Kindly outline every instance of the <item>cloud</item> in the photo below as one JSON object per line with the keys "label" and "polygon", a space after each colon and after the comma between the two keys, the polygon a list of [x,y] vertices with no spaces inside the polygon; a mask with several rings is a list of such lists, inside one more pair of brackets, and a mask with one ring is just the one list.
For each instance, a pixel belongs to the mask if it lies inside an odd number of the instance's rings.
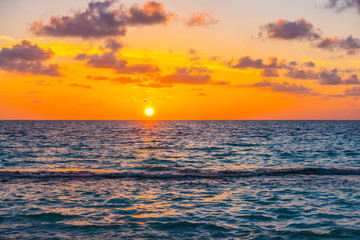
{"label": "cloud", "polygon": [[15,60],[34,61],[42,61],[50,59],[53,55],[53,51],[51,49],[45,50],[36,45],[32,45],[30,41],[26,40],[24,40],[19,44],[13,45],[12,48],[3,48],[0,53],[0,58],[5,58],[9,60]]}
{"label": "cloud", "polygon": [[227,85],[230,85],[230,82],[224,81],[217,81],[212,84],[225,86]]}
{"label": "cloud", "polygon": [[108,37],[105,41],[105,46],[102,48],[111,50],[111,52],[116,52],[121,49],[123,48],[124,44],[119,37]]}
{"label": "cloud", "polygon": [[158,82],[143,83],[145,81],[138,78],[124,77],[117,77],[119,78],[114,78],[110,80],[112,83],[117,84],[134,84],[139,87],[156,88],[166,88],[173,87],[173,85],[171,84],[166,84]]}
{"label": "cloud", "polygon": [[320,30],[314,28],[312,24],[304,19],[301,18],[293,22],[282,19],[277,20],[276,22],[265,25],[262,29],[266,31],[267,36],[270,38],[274,38],[280,40],[284,39],[287,40],[297,39],[300,40],[306,39],[307,40],[312,40],[320,38]]}
{"label": "cloud", "polygon": [[195,55],[198,53],[196,49],[189,49],[188,52],[188,54]]}
{"label": "cloud", "polygon": [[158,3],[154,1],[146,1],[141,7],[137,5],[127,8],[123,4],[116,8],[113,7],[117,0],[107,0],[103,2],[89,2],[87,9],[84,11],[79,11],[73,14],[73,16],[66,16],[58,17],[52,16],[48,24],[44,24],[43,21],[37,21],[32,24],[30,28],[30,31],[37,35],[43,36],[64,37],[100,38],[111,36],[124,36],[127,30],[127,26],[136,25],[148,25],[166,23],[175,16],[173,13],[165,11],[162,3]]}
{"label": "cloud", "polygon": [[338,75],[338,71],[335,67],[335,69],[328,71],[324,70],[320,72],[319,84],[324,85],[337,85],[342,84],[342,79],[340,75]]}
{"label": "cloud", "polygon": [[194,57],[189,59],[191,61],[198,61],[202,59],[199,57]]}
{"label": "cloud", "polygon": [[99,48],[104,50],[104,52],[100,54],[87,54],[85,53],[79,54],[74,58],[77,60],[86,61],[87,66],[94,68],[114,69],[117,73],[122,74],[129,74],[140,73],[138,74],[152,73],[160,71],[159,67],[151,64],[139,64],[129,65],[127,61],[122,59],[117,55],[117,51],[122,48],[123,44],[119,38],[110,37],[105,40],[104,46]]}
{"label": "cloud", "polygon": [[304,63],[305,67],[311,68],[316,66],[314,62],[310,61]]}
{"label": "cloud", "polygon": [[88,76],[85,78],[100,81],[108,81],[113,84],[133,84],[139,87],[156,88],[166,88],[173,87],[173,85],[171,84],[166,84],[158,82],[148,82],[148,80],[146,79],[134,78],[130,77],[126,77],[120,76],[122,77],[111,78],[99,76],[94,77],[92,76]]}
{"label": "cloud", "polygon": [[126,22],[130,25],[150,25],[155,24],[166,23],[170,21],[176,15],[173,13],[169,12],[165,10],[163,5],[164,4],[153,1],[148,1],[144,3],[142,7],[140,7],[136,5],[131,7],[128,11],[128,15],[126,18]]}
{"label": "cloud", "polygon": [[180,68],[182,67],[177,67],[174,73],[172,74],[160,77],[158,79],[161,83],[170,84],[206,84],[210,82],[211,78],[209,74],[207,74],[211,72],[208,69],[196,67],[192,67],[186,68],[187,67]]}
{"label": "cloud", "polygon": [[359,52],[360,52],[360,50],[349,49],[351,50],[347,50],[346,54],[349,55],[353,55]]}
{"label": "cloud", "polygon": [[271,82],[267,80],[263,80],[262,82],[258,82],[251,85],[249,86],[258,87],[268,87],[272,86],[272,82]]}
{"label": "cloud", "polygon": [[347,38],[341,39],[338,37],[326,38],[322,38],[315,46],[319,48],[330,50],[336,49],[336,48],[350,51],[350,54],[356,52],[356,49],[360,49],[360,39],[356,38],[355,38],[351,35],[350,34]]}
{"label": "cloud", "polygon": [[278,77],[279,75],[277,71],[277,69],[269,68],[267,68],[263,70],[260,75],[263,77]]}
{"label": "cloud", "polygon": [[359,85],[360,83],[360,82],[356,74],[352,74],[348,79],[343,80],[343,84],[348,85]]}
{"label": "cloud", "polygon": [[214,24],[218,23],[219,21],[213,18],[211,10],[206,12],[205,11],[203,12],[196,12],[192,13],[188,19],[184,19],[183,23],[184,22],[187,26],[198,26]]}
{"label": "cloud", "polygon": [[42,75],[51,76],[60,76],[60,67],[56,64],[51,64],[47,66],[43,65],[41,62],[50,59],[53,55],[53,51],[50,49],[45,50],[40,48],[38,45],[34,44],[34,46],[29,40],[24,40],[19,44],[14,45],[10,48],[2,48],[0,52],[0,68],[6,71],[11,72],[15,71],[24,74]]}
{"label": "cloud", "polygon": [[349,50],[354,49],[359,49],[360,47],[360,39],[358,38],[353,38],[353,36],[351,35],[344,39],[342,39],[340,40],[339,45],[340,48]]}
{"label": "cloud", "polygon": [[140,87],[155,88],[169,88],[173,87],[173,84],[156,83],[155,83],[156,82],[152,83],[144,84],[139,83],[141,84],[136,84],[136,86]]}
{"label": "cloud", "polygon": [[290,63],[289,61],[289,66],[292,67],[294,67],[298,65],[299,64],[295,61],[291,61]]}
{"label": "cloud", "polygon": [[325,97],[338,98],[342,98],[347,97],[345,95],[337,94],[327,94],[329,95],[325,95]]}
{"label": "cloud", "polygon": [[106,80],[110,79],[109,78],[104,76],[92,76],[88,75],[87,77],[86,75],[86,79],[89,79],[97,81]]}
{"label": "cloud", "polygon": [[88,89],[92,89],[92,86],[88,85],[78,84],[71,84],[68,86],[72,87],[76,87]]}
{"label": "cloud", "polygon": [[357,8],[359,14],[360,12],[360,0],[328,0],[328,4],[325,6],[328,8],[333,9],[338,12],[340,12],[348,8]]}
{"label": "cloud", "polygon": [[279,92],[291,94],[314,94],[311,88],[305,87],[303,85],[291,84],[287,83],[289,82],[280,83],[282,84],[275,82],[271,82],[267,80],[263,80],[265,81],[255,83],[250,85],[246,85],[249,87],[262,88],[268,88],[273,91],[275,92]]}
{"label": "cloud", "polygon": [[209,58],[209,61],[216,61],[220,59],[220,57],[218,56],[213,56]]}
{"label": "cloud", "polygon": [[360,82],[357,75],[355,74],[350,75],[347,79],[343,79],[339,74],[339,70],[335,68],[335,69],[330,70],[322,69],[321,71],[317,72],[310,70],[295,69],[297,68],[293,69],[288,69],[287,73],[285,73],[285,76],[296,80],[299,79],[316,79],[320,85],[360,85]]}
{"label": "cloud", "polygon": [[108,53],[90,55],[86,54],[80,54],[75,57],[75,59],[80,60],[86,60],[86,64],[90,67],[97,68],[101,68],[114,69],[117,73],[122,74],[130,74],[137,73],[141,74],[158,72],[160,70],[157,66],[149,64],[142,64],[128,65],[127,61],[120,58],[112,52]]}
{"label": "cloud", "polygon": [[360,96],[360,87],[355,87],[347,89],[344,91],[344,92],[346,96]]}
{"label": "cloud", "polygon": [[287,77],[294,79],[318,79],[319,77],[317,73],[311,70],[307,70],[293,69],[289,69],[285,75]]}
{"label": "cloud", "polygon": [[33,101],[29,101],[29,103],[36,104],[43,102],[40,100],[31,100]]}
{"label": "cloud", "polygon": [[141,83],[142,81],[140,79],[136,78],[136,79],[129,77],[118,77],[116,78],[112,78],[110,81],[115,84],[132,84]]}
{"label": "cloud", "polygon": [[258,59],[254,60],[250,58],[252,57],[247,56],[240,58],[235,65],[229,67],[234,68],[244,69],[249,68],[261,69],[270,68],[282,68],[286,66],[282,63],[279,63],[276,57],[270,58],[269,59],[270,63],[269,64],[265,64],[263,63],[263,59]]}

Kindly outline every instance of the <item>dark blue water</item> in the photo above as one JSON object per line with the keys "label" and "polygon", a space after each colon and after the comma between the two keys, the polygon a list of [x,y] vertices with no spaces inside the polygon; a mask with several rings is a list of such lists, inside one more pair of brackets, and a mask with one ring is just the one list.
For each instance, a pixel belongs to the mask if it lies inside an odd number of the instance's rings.
{"label": "dark blue water", "polygon": [[230,239],[234,238],[255,239],[357,239],[360,233],[360,121],[118,121],[0,121],[0,238],[27,239],[174,239]]}

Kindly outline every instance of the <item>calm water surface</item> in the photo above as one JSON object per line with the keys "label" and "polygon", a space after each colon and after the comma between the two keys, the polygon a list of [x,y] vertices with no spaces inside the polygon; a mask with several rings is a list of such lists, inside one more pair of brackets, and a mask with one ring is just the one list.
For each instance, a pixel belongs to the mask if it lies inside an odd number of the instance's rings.
{"label": "calm water surface", "polygon": [[132,239],[237,239],[355,239],[360,237],[360,121],[117,121],[0,121],[0,239],[111,239],[115,238]]}

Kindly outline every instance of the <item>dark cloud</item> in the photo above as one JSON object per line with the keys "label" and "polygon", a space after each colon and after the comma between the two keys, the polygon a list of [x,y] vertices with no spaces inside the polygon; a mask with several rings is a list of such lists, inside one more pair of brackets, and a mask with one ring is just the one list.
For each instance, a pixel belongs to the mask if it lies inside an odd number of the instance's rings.
{"label": "dark cloud", "polygon": [[116,37],[110,37],[106,39],[104,49],[108,49],[112,51],[112,52],[116,52],[121,49],[122,49],[124,45],[120,38]]}
{"label": "dark cloud", "polygon": [[325,95],[325,97],[336,98],[342,98],[347,97],[345,95],[337,94],[327,94],[329,95]]}
{"label": "dark cloud", "polygon": [[50,59],[53,55],[53,51],[50,49],[45,50],[40,48],[38,45],[34,44],[26,40],[24,40],[19,44],[14,45],[10,48],[2,48],[0,52],[0,68],[5,71],[12,72],[18,72],[24,74],[40,75],[51,76],[60,76],[60,67],[56,64],[51,64],[47,66],[43,65],[41,62]]}
{"label": "dark cloud", "polygon": [[103,2],[90,2],[87,9],[84,11],[79,11],[73,14],[73,16],[51,17],[49,23],[45,24],[41,21],[34,22],[29,30],[37,35],[45,36],[62,37],[66,36],[71,37],[94,38],[100,38],[110,36],[124,36],[126,33],[126,27],[132,25],[149,25],[169,22],[168,21],[175,15],[164,10],[163,4],[152,1],[145,2],[141,7],[136,5],[131,7],[128,10],[125,6],[121,5],[117,8],[113,7],[117,0],[107,0]]}
{"label": "dark cloud", "polygon": [[304,63],[305,67],[311,68],[316,66],[314,62],[310,61]]}
{"label": "dark cloud", "polygon": [[117,73],[122,74],[128,74],[139,73],[141,74],[158,72],[160,70],[157,66],[149,64],[142,64],[128,65],[127,61],[119,58],[115,53],[111,52],[109,53],[103,53],[102,55],[96,54],[90,55],[84,54],[80,54],[75,57],[75,59],[80,60],[86,60],[89,67],[97,68],[101,68],[114,69]]}
{"label": "dark cloud", "polygon": [[319,77],[317,73],[311,70],[307,70],[293,69],[289,69],[285,75],[287,77],[294,79],[318,79]]}
{"label": "dark cloud", "polygon": [[344,93],[345,93],[346,96],[360,96],[360,87],[352,87],[354,88],[346,89]]}
{"label": "dark cloud", "polygon": [[286,82],[285,82],[281,84],[277,83],[273,83],[273,84],[271,87],[272,90],[276,92],[281,92],[295,94],[307,94],[311,93],[312,89],[305,87],[302,85],[290,84]]}
{"label": "dark cloud", "polygon": [[341,75],[339,74],[339,70],[335,68],[335,69],[330,70],[326,70],[324,69],[319,72],[317,72],[310,70],[289,69],[285,75],[285,76],[296,80],[297,79],[317,79],[319,84],[324,85],[359,85],[360,83],[360,82],[357,75],[355,74],[350,75],[347,79],[343,79]]}
{"label": "dark cloud", "polygon": [[351,35],[344,39],[342,39],[340,40],[339,45],[340,48],[348,50],[355,49],[359,49],[360,47],[360,39],[356,38],[352,38],[354,37]]}
{"label": "dark cloud", "polygon": [[4,58],[13,61],[13,60],[34,61],[42,61],[50,59],[53,55],[54,54],[52,50],[51,49],[45,50],[36,45],[32,45],[32,43],[31,42],[27,40],[23,40],[20,44],[13,45],[12,48],[2,48],[0,52],[0,58]]}
{"label": "dark cloud", "polygon": [[343,80],[343,84],[348,85],[359,85],[360,83],[360,82],[356,74],[352,74],[348,79]]}
{"label": "dark cloud", "polygon": [[304,87],[303,85],[291,84],[287,83],[289,82],[280,83],[282,84],[275,82],[271,82],[267,80],[263,80],[265,81],[255,83],[251,85],[247,85],[250,87],[264,88],[268,88],[273,91],[275,92],[279,92],[291,94],[313,94],[311,88]]}
{"label": "dark cloud", "polygon": [[311,40],[318,39],[320,36],[320,30],[314,28],[312,24],[304,19],[302,18],[293,22],[282,19],[277,20],[276,22],[267,24],[263,28],[266,32],[268,37],[270,38],[290,40],[295,39],[300,39],[300,40],[304,39]]}
{"label": "dark cloud", "polygon": [[272,68],[282,68],[286,66],[282,63],[279,63],[277,59],[278,58],[269,58],[270,63],[269,64],[265,64],[263,63],[263,59],[258,59],[254,60],[250,58],[252,57],[247,56],[240,58],[235,65],[231,66],[231,68],[238,68],[242,69],[251,68],[259,69]]}
{"label": "dark cloud", "polygon": [[334,9],[335,11],[340,12],[348,8],[357,8],[359,14],[360,12],[360,0],[328,0],[328,4],[325,6],[328,8]]}
{"label": "dark cloud", "polygon": [[278,77],[279,75],[277,71],[277,69],[270,68],[266,68],[265,70],[264,68],[260,75],[263,77]]}
{"label": "dark cloud", "polygon": [[178,67],[173,74],[164,76],[157,79],[162,83],[169,84],[175,84],[179,83],[184,84],[206,84],[210,82],[211,80],[211,76],[207,73],[211,72],[208,69],[196,67],[188,67],[190,68],[182,67],[184,68]]}
{"label": "dark cloud", "polygon": [[272,82],[271,82],[267,80],[263,80],[262,82],[258,82],[251,85],[251,86],[256,87],[268,87],[272,86]]}
{"label": "dark cloud", "polygon": [[338,71],[336,68],[330,71],[322,70],[319,75],[320,75],[319,82],[319,84],[324,85],[337,85],[342,84],[342,79],[340,75],[338,75]]}
{"label": "dark cloud", "polygon": [[319,42],[315,44],[316,47],[328,50],[338,49],[342,49],[347,50],[348,54],[355,54],[360,47],[360,39],[356,38],[355,38],[351,35],[346,38],[341,39],[338,37],[326,38],[322,38]]}
{"label": "dark cloud", "polygon": [[315,45],[319,48],[331,50],[335,48],[339,45],[340,39],[337,37],[330,38],[326,37],[327,38],[323,38]]}
{"label": "dark cloud", "polygon": [[76,87],[88,89],[92,89],[92,86],[88,85],[78,84],[71,84],[68,86],[72,87]]}
{"label": "dark cloud", "polygon": [[184,19],[184,23],[188,26],[198,26],[214,24],[218,23],[219,21],[213,18],[211,10],[206,12],[198,12],[192,13],[188,19]]}
{"label": "dark cloud", "polygon": [[290,67],[294,67],[297,66],[297,62],[295,61],[291,61],[289,64]]}

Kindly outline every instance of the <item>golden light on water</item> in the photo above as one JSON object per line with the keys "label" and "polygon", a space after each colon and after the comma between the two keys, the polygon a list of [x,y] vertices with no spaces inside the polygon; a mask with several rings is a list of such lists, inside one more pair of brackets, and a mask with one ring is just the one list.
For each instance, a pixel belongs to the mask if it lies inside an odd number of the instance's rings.
{"label": "golden light on water", "polygon": [[148,116],[152,116],[154,114],[154,110],[152,108],[148,108],[145,110],[145,114]]}

